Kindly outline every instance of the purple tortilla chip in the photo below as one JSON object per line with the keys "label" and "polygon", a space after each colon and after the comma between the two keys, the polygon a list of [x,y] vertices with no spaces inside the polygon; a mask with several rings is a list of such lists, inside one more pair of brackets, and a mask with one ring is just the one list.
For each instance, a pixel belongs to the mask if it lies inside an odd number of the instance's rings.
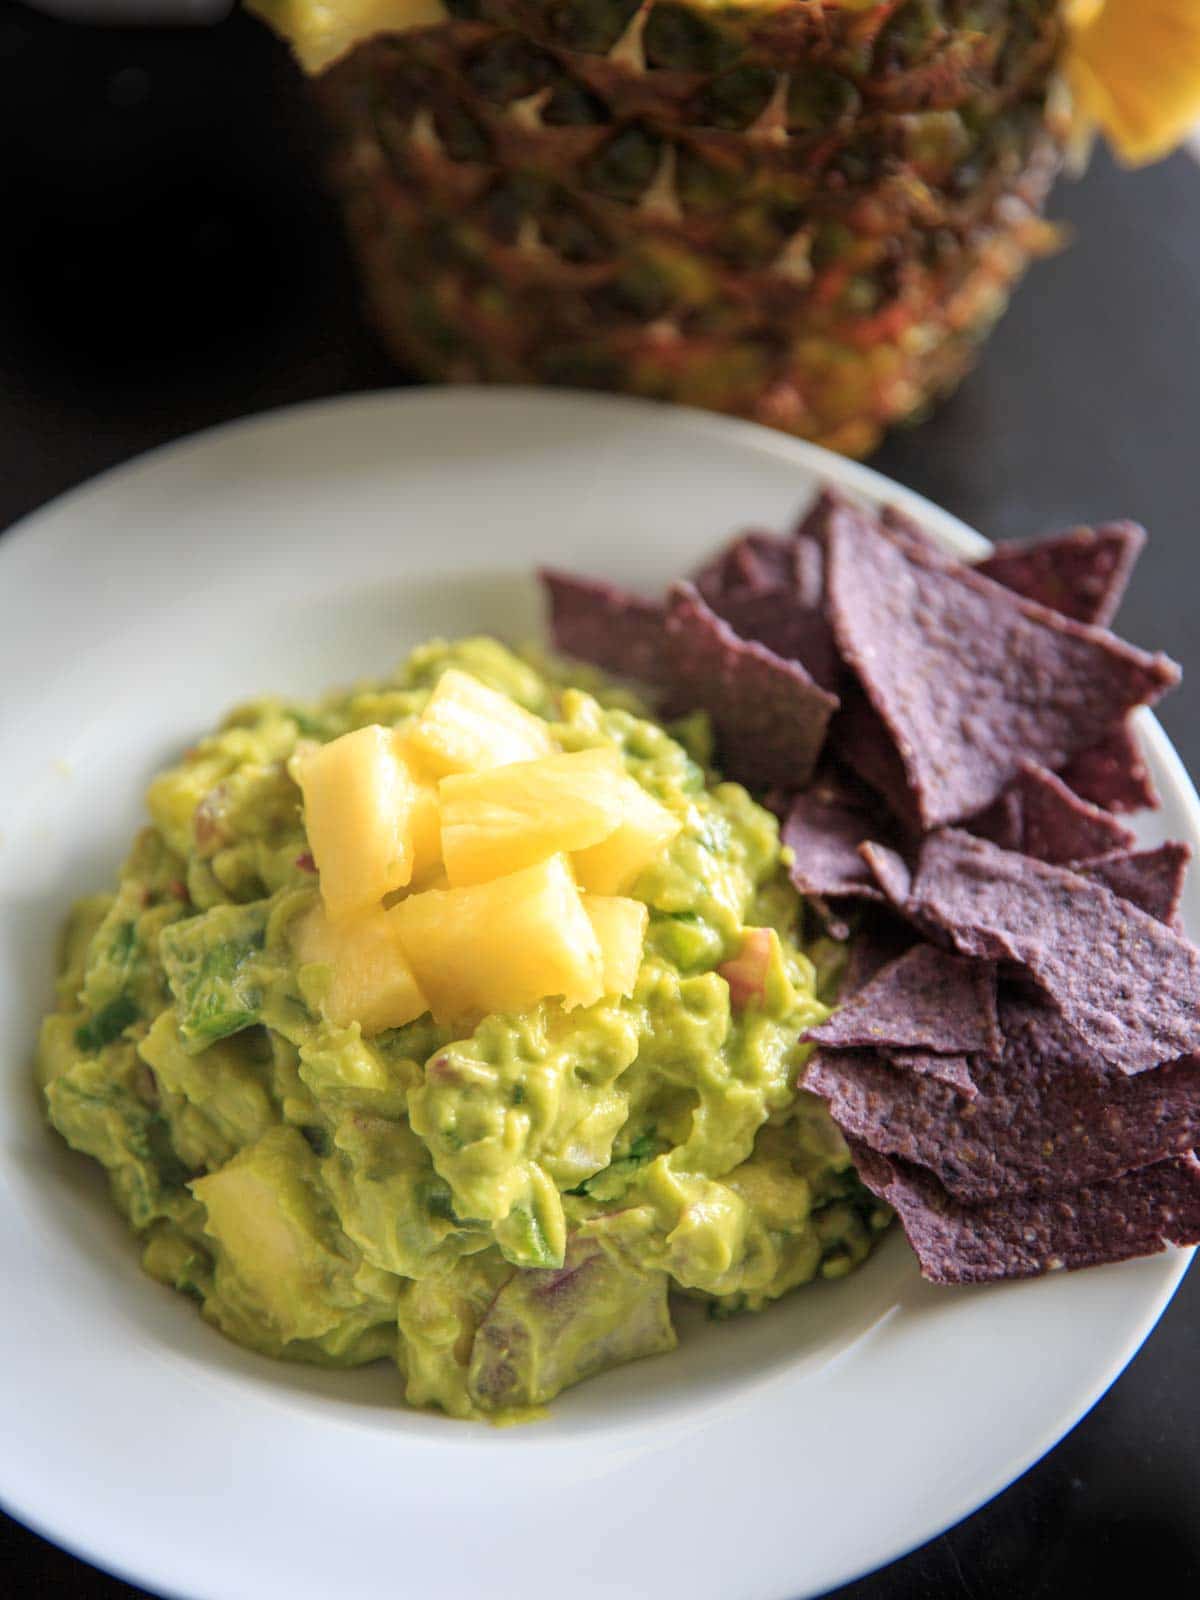
{"label": "purple tortilla chip", "polygon": [[1139,907],[1160,922],[1170,925],[1175,924],[1192,851],[1185,843],[1169,842],[1154,849],[1138,852],[1123,852],[1077,864],[1076,868],[1082,875],[1100,881],[1115,894]]}
{"label": "purple tortilla chip", "polygon": [[859,898],[880,901],[884,898],[858,848],[862,843],[888,835],[889,831],[878,804],[871,792],[833,776],[818,778],[808,789],[795,796],[781,828],[781,842],[793,852],[795,859],[788,872],[798,892],[810,896]]}
{"label": "purple tortilla chip", "polygon": [[978,837],[986,839],[1004,849],[1020,850],[1024,839],[1024,818],[1022,801],[1017,788],[1010,788],[984,812],[971,820],[967,826],[969,831]]}
{"label": "purple tortilla chip", "polygon": [[1024,853],[1050,863],[1068,863],[1116,851],[1128,851],[1134,844],[1134,836],[1107,812],[1079,797],[1051,772],[1034,762],[1024,762],[1016,786],[1022,821],[1021,849]]}
{"label": "purple tortilla chip", "polygon": [[694,579],[695,586],[709,605],[719,612],[721,600],[728,595],[740,591],[758,592],[795,587],[796,575],[793,541],[761,530],[752,530],[737,537],[699,570]]}
{"label": "purple tortilla chip", "polygon": [[896,819],[910,832],[922,832],[916,800],[906,771],[887,726],[855,680],[845,680],[838,686],[842,704],[831,730],[832,742],[841,760],[881,796]]}
{"label": "purple tortilla chip", "polygon": [[958,830],[945,830],[924,841],[907,911],[920,924],[941,930],[962,954],[1022,964],[1101,1059],[1128,1073],[1136,1073],[1200,1049],[1200,953],[1186,940],[1104,886],[1079,873],[1006,851]]}
{"label": "purple tortilla chip", "polygon": [[859,853],[869,869],[872,877],[890,904],[903,912],[910,897],[912,884],[912,873],[907,863],[897,850],[869,840],[860,846]]}
{"label": "purple tortilla chip", "polygon": [[662,684],[665,664],[665,608],[611,584],[576,577],[544,568],[538,573],[549,602],[551,635],[556,649],[616,674],[654,684]]}
{"label": "purple tortilla chip", "polygon": [[823,551],[818,539],[806,528],[824,521],[826,498],[818,500],[793,538],[785,538],[757,531],[742,535],[703,568],[694,582],[704,601],[744,639],[760,642],[785,659],[799,661],[820,685],[835,691],[841,668],[823,606]]}
{"label": "purple tortilla chip", "polygon": [[999,1054],[1004,1044],[997,1017],[995,969],[988,964],[959,958],[932,945],[919,945],[884,970],[827,1020],[803,1036],[825,1048],[917,1049],[948,1055],[967,1053]]}
{"label": "purple tortilla chip", "polygon": [[769,589],[731,591],[710,602],[714,611],[744,640],[760,642],[783,659],[798,661],[818,684],[831,691],[836,691],[841,671],[831,629],[820,606],[804,604],[790,586]]}
{"label": "purple tortilla chip", "polygon": [[1056,1270],[1081,1268],[1158,1253],[1167,1243],[1186,1245],[1200,1242],[1200,1163],[1193,1157],[1157,1163],[1117,1179],[1056,1195],[1029,1196],[978,1207],[965,1207],[948,1196],[932,1177],[852,1142],[851,1151],[862,1181],[897,1213],[926,1278],[940,1284],[959,1284],[1028,1277]]}
{"label": "purple tortilla chip", "polygon": [[810,779],[823,745],[828,723],[839,701],[815,683],[798,663],[783,660],[761,644],[741,640],[705,603],[691,585],[675,585],[669,593],[666,627],[671,684],[678,702],[706,709],[712,720],[724,766],[730,776],[750,786],[800,788]]}
{"label": "purple tortilla chip", "polygon": [[969,1073],[976,1093],[969,1103],[931,1075],[916,1080],[878,1052],[821,1050],[808,1063],[803,1087],[822,1095],[842,1132],[882,1153],[925,1167],[956,1199],[973,1205],[1016,1194],[1071,1190],[1191,1151],[1200,1143],[1200,1059],[1192,1057],[1132,1078],[1104,1065],[1045,999],[1006,994],[1000,1003],[1006,1050],[999,1061],[972,1061]]}
{"label": "purple tortilla chip", "polygon": [[871,916],[855,933],[839,989],[839,1001],[843,1002],[858,992],[881,970],[913,946],[914,934],[908,923],[876,908]]}
{"label": "purple tortilla chip", "polygon": [[940,563],[949,562],[953,559],[938,541],[914,519],[894,505],[889,504],[882,507],[879,513],[879,522],[882,529],[903,548]]}
{"label": "purple tortilla chip", "polygon": [[884,1054],[888,1063],[898,1070],[936,1079],[952,1088],[965,1098],[975,1099],[978,1092],[972,1073],[970,1060],[964,1055],[944,1055],[926,1051],[888,1050]]}
{"label": "purple tortilla chip", "polygon": [[1160,802],[1148,769],[1139,749],[1134,731],[1127,720],[1121,722],[1101,741],[1073,757],[1059,774],[1069,787],[1082,797],[1110,811],[1125,814],[1145,809],[1157,809]]}
{"label": "purple tortilla chip", "polygon": [[[1153,701],[1178,680],[1178,669],[1163,656],[1150,656],[1098,630],[1087,628],[1024,600],[965,567],[935,562],[902,548],[864,514],[841,505],[829,518],[826,554],[827,607],[839,650],[887,729],[905,773],[917,817],[924,830],[974,815],[988,807],[1013,781],[1024,758],[1035,759],[1054,770],[1097,741],[1133,706]],[[850,728],[839,730],[839,747],[852,765],[870,779]]]}
{"label": "purple tortilla chip", "polygon": [[1082,623],[1106,627],[1115,615],[1135,564],[1146,542],[1146,531],[1134,522],[1118,521],[1093,528],[1081,526],[1039,541],[999,543],[992,554],[977,564],[976,570],[1027,598]]}

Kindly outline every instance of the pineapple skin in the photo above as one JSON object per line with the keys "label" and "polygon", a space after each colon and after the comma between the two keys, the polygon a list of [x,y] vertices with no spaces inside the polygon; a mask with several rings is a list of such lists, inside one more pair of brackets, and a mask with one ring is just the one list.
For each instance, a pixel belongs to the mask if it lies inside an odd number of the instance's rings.
{"label": "pineapple skin", "polygon": [[712,8],[644,0],[454,0],[447,24],[368,39],[316,80],[333,135],[332,182],[340,192],[371,315],[396,360],[430,379],[601,387],[743,415],[856,456],[871,450],[889,426],[916,417],[961,379],[1030,260],[1057,242],[1039,213],[1059,168],[1065,130],[1052,108],[1065,31],[1062,0],[886,0],[864,8],[802,0]]}

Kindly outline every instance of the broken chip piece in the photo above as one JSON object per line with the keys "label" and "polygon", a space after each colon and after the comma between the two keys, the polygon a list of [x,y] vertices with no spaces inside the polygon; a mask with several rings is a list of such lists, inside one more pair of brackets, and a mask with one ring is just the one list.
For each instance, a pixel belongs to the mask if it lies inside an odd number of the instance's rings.
{"label": "broken chip piece", "polygon": [[992,553],[977,564],[975,570],[1031,600],[1082,623],[1106,627],[1115,616],[1135,564],[1146,542],[1146,530],[1136,523],[1121,520],[1093,528],[1082,526],[1040,540],[997,544]]}
{"label": "broken chip piece", "polygon": [[1180,935],[1089,876],[999,848],[958,830],[943,830],[924,841],[907,909],[916,922],[942,931],[962,954],[1021,964],[1102,1059],[1128,1073],[1137,1073],[1200,1049],[1200,951]]}
{"label": "broken chip piece", "polygon": [[1064,864],[1115,851],[1130,850],[1135,837],[1108,812],[1076,795],[1060,778],[1038,763],[1024,761],[1015,786],[1021,826],[1020,850],[1026,854],[1050,863]]}
{"label": "broken chip piece", "polygon": [[551,635],[556,649],[616,674],[658,684],[663,678],[664,614],[662,606],[614,585],[543,568],[538,575],[549,601]]}
{"label": "broken chip piece", "polygon": [[1191,854],[1189,846],[1178,842],[1168,842],[1156,848],[1140,852],[1126,851],[1080,863],[1078,869],[1084,875],[1102,882],[1116,894],[1138,906],[1158,921],[1171,925],[1175,924]]}
{"label": "broken chip piece", "polygon": [[827,1047],[923,1050],[948,1055],[964,1053],[998,1054],[1004,1045],[997,1014],[995,968],[989,963],[962,958],[928,944],[919,945],[879,972],[870,982],[828,1019],[804,1035],[807,1039]]}
{"label": "broken chip piece", "polygon": [[1052,1271],[1077,1269],[1158,1253],[1168,1244],[1200,1244],[1200,1165],[1195,1156],[1161,1162],[1107,1182],[1052,1195],[1033,1195],[971,1208],[953,1200],[931,1176],[853,1142],[851,1148],[859,1174],[876,1195],[896,1211],[926,1278],[939,1284],[964,1284],[1034,1276]]}
{"label": "broken chip piece", "polygon": [[797,662],[784,660],[759,643],[743,640],[712,611],[692,585],[678,584],[669,591],[667,610],[668,671],[676,703],[706,709],[712,721],[723,765],[730,776],[751,786],[801,788],[811,777],[823,745],[828,722],[838,705],[837,698],[821,688]]}
{"label": "broken chip piece", "polygon": [[971,1059],[969,1094],[929,1073],[915,1076],[905,1063],[878,1051],[822,1049],[807,1063],[804,1087],[823,1096],[843,1133],[890,1157],[899,1157],[930,1171],[950,1194],[969,1205],[1032,1192],[1062,1191],[1101,1181],[1194,1149],[1200,1142],[1200,1062],[1194,1056],[1133,1078],[1104,1065],[1047,1000],[1013,990],[1001,998],[1004,1051],[998,1060]]}

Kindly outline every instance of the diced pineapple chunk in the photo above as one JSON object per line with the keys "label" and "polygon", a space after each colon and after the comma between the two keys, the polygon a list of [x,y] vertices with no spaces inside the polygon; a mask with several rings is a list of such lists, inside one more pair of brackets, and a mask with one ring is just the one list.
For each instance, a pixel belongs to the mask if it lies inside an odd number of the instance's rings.
{"label": "diced pineapple chunk", "polygon": [[293,1127],[278,1125],[215,1172],[194,1181],[191,1191],[206,1209],[205,1232],[219,1244],[220,1273],[231,1273],[242,1293],[283,1341],[320,1337],[337,1324],[342,1311],[328,1291],[332,1275],[345,1265],[330,1245],[315,1191],[316,1164],[301,1134]]}
{"label": "diced pineapple chunk", "polygon": [[616,747],[604,747],[512,764],[486,771],[447,776],[440,784],[443,857],[451,884],[461,886],[508,874],[556,854],[594,845],[612,833],[623,820],[624,767]]}
{"label": "diced pineapple chunk", "polygon": [[622,788],[622,820],[620,826],[606,839],[572,855],[576,878],[583,890],[602,895],[623,895],[632,887],[642,872],[657,860],[682,826],[680,820],[647,793],[633,778],[626,776]]}
{"label": "diced pineapple chunk", "polygon": [[474,1014],[521,1011],[544,997],[562,996],[568,1006],[593,1003],[602,993],[600,947],[566,860],[560,855],[510,875],[477,885],[411,894],[386,914],[396,922],[409,962],[438,1022],[450,1022]]}
{"label": "diced pineapple chunk", "polygon": [[641,963],[649,913],[646,904],[627,898],[591,895],[584,895],[583,905],[597,937],[601,952],[603,990],[605,994],[628,996],[633,993]]}
{"label": "diced pineapple chunk", "polygon": [[337,1027],[357,1021],[366,1036],[407,1023],[430,1009],[404,953],[395,919],[381,908],[375,908],[352,920],[331,923],[323,906],[318,903],[292,930],[292,941],[300,964],[321,963],[330,967],[330,979],[321,1001],[322,1014]]}
{"label": "diced pineapple chunk", "polygon": [[410,887],[426,887],[442,868],[441,812],[437,782],[431,778],[405,753],[400,758],[408,768],[412,783],[412,801],[411,820],[413,851],[413,865]]}
{"label": "diced pineapple chunk", "polygon": [[458,669],[449,669],[442,675],[425,708],[408,735],[409,743],[439,776],[450,773],[486,770],[516,762],[529,761],[554,753],[555,747],[546,724],[505,696]]}
{"label": "diced pineapple chunk", "polygon": [[294,767],[304,798],[305,825],[311,851],[320,874],[322,894],[329,916],[335,920],[361,913],[410,881],[414,862],[413,816],[418,804],[418,788],[409,765],[402,759],[395,731],[373,724],[307,751]]}

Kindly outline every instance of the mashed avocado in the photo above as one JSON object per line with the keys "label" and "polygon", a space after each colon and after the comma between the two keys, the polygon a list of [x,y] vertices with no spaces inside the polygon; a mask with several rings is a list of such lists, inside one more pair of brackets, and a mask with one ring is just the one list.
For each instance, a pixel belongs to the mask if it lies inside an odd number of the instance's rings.
{"label": "mashed avocado", "polygon": [[[150,825],[138,836],[115,893],[79,901],[65,929],[58,1009],[43,1022],[38,1069],[51,1122],[70,1144],[106,1167],[115,1201],[141,1239],[146,1271],[200,1301],[205,1316],[232,1339],[271,1355],[341,1366],[394,1358],[409,1402],[461,1417],[517,1417],[592,1373],[675,1345],[669,1295],[700,1297],[718,1314],[757,1309],[799,1285],[848,1272],[865,1258],[888,1216],[861,1186],[822,1103],[794,1087],[805,1052],[798,1035],[828,1014],[814,960],[796,944],[800,905],[782,870],[775,820],[740,788],[705,774],[706,731],[701,718],[664,730],[626,696],[575,676],[533,667],[488,639],[422,647],[393,678],[304,706],[268,699],[241,708],[149,787]],[[683,825],[628,893],[650,910],[633,991],[569,1009],[557,998],[457,1026],[423,1016],[382,1032],[328,1020],[321,965],[299,962],[292,936],[320,896],[292,756],[363,726],[409,727],[448,668],[459,669],[544,721],[557,750],[615,749],[626,772]],[[762,957],[751,989],[736,975],[750,929]]]}

